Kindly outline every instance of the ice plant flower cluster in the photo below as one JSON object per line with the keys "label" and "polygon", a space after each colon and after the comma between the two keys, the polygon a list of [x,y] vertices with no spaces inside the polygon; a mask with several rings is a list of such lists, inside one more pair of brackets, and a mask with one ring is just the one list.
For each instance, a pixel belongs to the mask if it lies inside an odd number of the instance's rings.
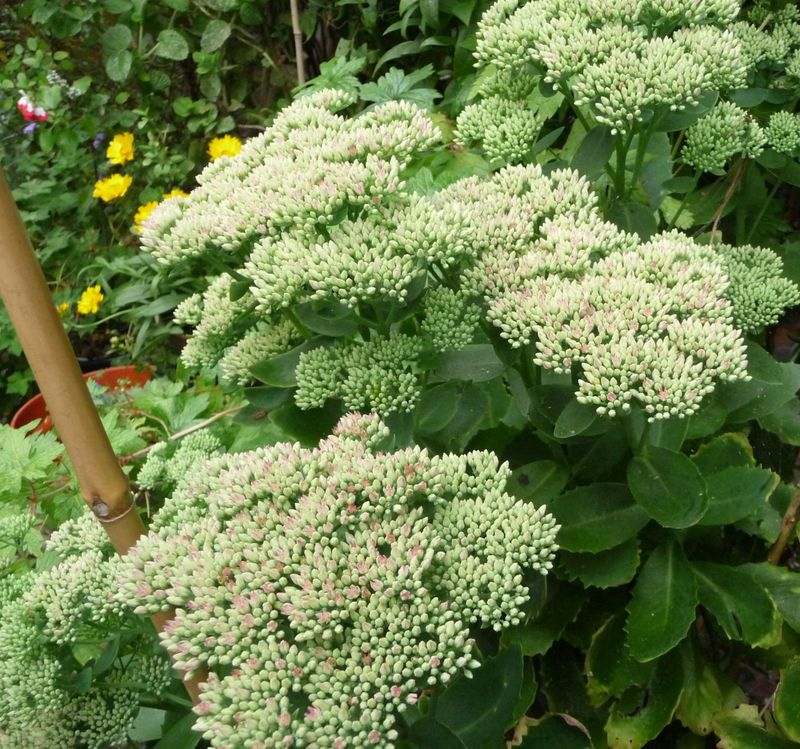
{"label": "ice plant flower cluster", "polygon": [[786,111],[780,111],[771,115],[766,130],[766,137],[769,144],[775,151],[791,155],[800,152],[800,114]]}
{"label": "ice plant flower cluster", "polygon": [[522,579],[525,569],[545,573],[551,568],[557,527],[543,506],[517,500],[504,491],[511,470],[489,452],[433,456],[417,446],[388,452],[388,429],[373,415],[347,414],[331,435],[312,450],[285,443],[247,453],[220,456],[189,474],[156,517],[152,528],[122,562],[117,599],[143,614],[175,608],[175,617],[161,638],[180,670],[208,669],[208,680],[202,684],[196,727],[214,747],[249,746],[331,749],[396,746],[396,714],[416,702],[421,692],[478,665],[470,630],[474,627],[500,629],[525,619],[521,608],[530,595]]}
{"label": "ice plant flower cluster", "polygon": [[164,442],[160,442],[153,445],[136,477],[136,482],[140,488],[150,490],[159,488],[163,494],[170,494],[182,478],[190,473],[194,466],[208,459],[224,449],[218,438],[206,431],[199,431],[187,435],[177,445]]}
{"label": "ice plant flower cluster", "polygon": [[53,565],[29,573],[0,575],[0,747],[11,749],[70,749],[77,746],[98,749],[127,742],[127,733],[139,710],[138,694],[130,685],[156,695],[164,691],[171,680],[168,660],[155,648],[143,648],[125,662],[115,661],[99,681],[82,693],[67,687],[70,674],[66,670],[64,653],[77,641],[105,641],[122,631],[123,610],[110,599],[114,588],[114,553],[101,526],[90,514],[66,523],[53,534],[45,549]]}
{"label": "ice plant flower cluster", "polygon": [[681,153],[683,161],[701,171],[722,173],[729,160],[739,153],[746,158],[755,158],[759,156],[767,142],[768,135],[746,110],[730,102],[718,102],[708,113],[686,130],[685,144]]}
{"label": "ice plant flower cluster", "polygon": [[531,152],[536,141],[542,123],[538,115],[523,102],[496,95],[486,97],[478,102],[467,106],[457,117],[456,140],[467,147],[479,142],[490,159],[513,163],[523,162]]}
{"label": "ice plant flower cluster", "polygon": [[479,65],[492,65],[501,76],[540,77],[569,96],[576,106],[587,106],[598,122],[608,125],[614,132],[627,132],[654,110],[675,111],[697,103],[702,92],[734,89],[744,85],[748,66],[735,33],[726,27],[737,18],[741,0],[605,0],[580,0],[568,3],[556,0],[498,0],[484,15],[478,27],[476,55]]}
{"label": "ice plant flower cluster", "polygon": [[[134,216],[133,232],[136,234],[141,234],[142,228],[145,222],[160,203],[159,201],[153,200],[139,206]],[[188,197],[188,193],[179,188],[175,188],[162,195],[162,200],[168,200],[176,198],[183,198]]]}

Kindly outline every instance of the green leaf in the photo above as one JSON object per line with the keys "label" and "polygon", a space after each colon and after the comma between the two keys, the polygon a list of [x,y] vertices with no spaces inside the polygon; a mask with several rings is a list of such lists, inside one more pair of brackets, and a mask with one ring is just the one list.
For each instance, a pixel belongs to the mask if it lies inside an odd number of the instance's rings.
{"label": "green leaf", "polygon": [[378,61],[375,66],[376,73],[383,65],[392,60],[405,56],[419,53],[422,43],[421,39],[402,42],[389,49]]}
{"label": "green leaf", "polygon": [[639,565],[639,545],[637,539],[633,538],[620,545],[604,551],[592,553],[579,554],[562,551],[560,555],[560,566],[571,580],[577,579],[585,586],[589,587],[606,588],[618,586],[628,582],[634,577]]}
{"label": "green leaf", "polygon": [[17,430],[7,425],[0,425],[0,494],[6,493],[15,494],[19,493],[24,481],[33,482],[47,477],[53,468],[55,462],[63,453],[63,448],[53,432],[43,434],[34,432],[27,436],[24,429]]}
{"label": "green leaf", "polygon": [[538,139],[534,145],[531,154],[535,155],[545,150],[555,143],[560,137],[564,131],[564,127],[558,127]]}
{"label": "green leaf", "polygon": [[606,727],[609,749],[640,749],[657,737],[672,720],[681,697],[683,681],[681,659],[677,651],[673,651],[659,660],[646,687],[636,696],[618,701],[612,708]]}
{"label": "green leaf", "polygon": [[252,366],[250,372],[255,378],[264,384],[275,387],[294,387],[296,383],[295,371],[301,354],[325,344],[322,339],[316,338],[305,342],[285,353],[271,357]]}
{"label": "green leaf", "polygon": [[328,435],[342,414],[341,404],[332,400],[321,409],[301,410],[291,402],[269,413],[269,420],[276,425],[291,439],[295,439],[305,446],[314,446],[324,437]]}
{"label": "green leaf", "polygon": [[640,203],[629,201],[617,201],[607,212],[607,218],[623,230],[636,234],[643,240],[648,240],[658,229],[658,223],[654,211]]}
{"label": "green leaf", "polygon": [[338,337],[353,334],[359,326],[352,318],[352,310],[344,305],[332,303],[319,304],[312,302],[294,306],[293,312],[301,324],[313,332],[330,337]]}
{"label": "green leaf", "polygon": [[596,410],[593,406],[586,404],[582,404],[575,400],[571,400],[561,413],[556,421],[554,428],[554,436],[559,439],[565,439],[576,436],[584,432],[591,427],[598,417]]}
{"label": "green leaf", "polygon": [[615,147],[615,137],[606,125],[597,125],[586,134],[571,162],[570,166],[591,181],[595,181],[603,174]]}
{"label": "green leaf", "polygon": [[800,742],[800,659],[793,662],[789,667],[781,671],[781,678],[775,695],[774,712],[775,718],[782,729],[792,740]]}
{"label": "green leaf", "polygon": [[158,41],[155,50],[155,54],[161,57],[172,60],[179,61],[186,59],[189,54],[189,46],[183,35],[179,32],[173,29],[163,29],[158,36]]}
{"label": "green leaf", "polygon": [[800,634],[800,573],[765,563],[741,565],[740,569],[747,572],[764,587],[788,625]]}
{"label": "green leaf", "polygon": [[105,64],[105,71],[110,80],[117,82],[123,82],[129,75],[133,60],[133,56],[129,50],[124,50],[107,58]]}
{"label": "green leaf", "polygon": [[633,657],[642,662],[654,660],[671,650],[685,635],[695,618],[695,610],[698,603],[697,586],[693,570],[679,544],[673,540],[659,546],[653,551],[640,572],[627,608],[629,614],[627,624],[628,646]]}
{"label": "green leaf", "polygon": [[518,745],[519,749],[592,749],[591,738],[572,722],[567,722],[568,716],[563,716],[559,714],[546,714],[533,725],[529,726],[521,744]]}
{"label": "green leaf", "polygon": [[465,383],[460,393],[456,413],[443,430],[438,433],[445,441],[448,448],[461,452],[478,430],[489,410],[489,399],[486,392],[480,387],[471,383]]}
{"label": "green leaf", "polygon": [[400,749],[446,749],[466,749],[464,743],[449,729],[442,723],[430,717],[424,717],[410,725],[408,733],[408,740],[399,744]]}
{"label": "green leaf", "polygon": [[140,742],[156,741],[162,737],[163,733],[163,726],[166,715],[166,710],[147,707],[140,707],[139,711],[134,721],[128,730],[128,737],[131,741]]}
{"label": "green leaf", "polygon": [[424,390],[417,407],[417,428],[421,433],[433,434],[444,428],[452,419],[457,411],[460,393],[459,383],[449,382]]}
{"label": "green leaf", "polygon": [[133,36],[130,28],[122,24],[116,24],[107,29],[104,33],[101,39],[101,43],[105,57],[112,57],[129,48],[133,39]]}
{"label": "green leaf", "polygon": [[255,407],[268,412],[273,410],[287,401],[291,395],[292,391],[287,388],[259,387],[251,387],[244,390],[244,394],[250,404]]}
{"label": "green leaf", "polygon": [[577,616],[585,599],[585,593],[579,586],[561,583],[550,585],[545,603],[532,620],[525,624],[510,626],[503,630],[500,640],[506,645],[516,644],[520,646],[525,656],[541,655],[548,651],[554,642],[560,638],[564,630]]}
{"label": "green leaf", "polygon": [[512,715],[512,711],[520,694],[523,678],[523,662],[521,650],[515,645],[503,650],[496,656],[487,660],[476,670],[472,672],[472,678],[466,678],[463,674],[455,678],[438,699],[432,717],[445,725],[458,736],[467,747],[479,747],[488,742],[502,738]]}
{"label": "green leaf", "polygon": [[119,652],[120,640],[119,636],[116,636],[108,643],[99,655],[93,665],[93,675],[98,676],[104,673],[112,667],[116,659]]}
{"label": "green leaf", "polygon": [[705,476],[708,499],[708,507],[698,525],[725,525],[733,523],[755,512],[765,503],[781,480],[777,475],[766,469],[744,466],[732,466],[709,476]]}
{"label": "green leaf", "polygon": [[743,641],[757,647],[768,647],[777,643],[780,637],[780,622],[775,606],[763,587],[745,570],[727,565],[707,562],[694,562],[692,566],[697,583],[700,604],[711,613],[729,638]]}
{"label": "green leaf", "polygon": [[715,91],[708,91],[700,95],[698,104],[686,106],[683,110],[669,113],[655,122],[655,127],[656,131],[671,132],[686,129],[698,120],[713,107],[717,100],[719,94]]}
{"label": "green leaf", "polygon": [[744,88],[730,92],[729,95],[730,100],[741,107],[748,109],[757,106],[765,101],[769,90],[765,88]]}
{"label": "green leaf", "polygon": [[758,724],[731,714],[716,717],[714,724],[714,731],[718,737],[717,749],[797,749],[796,743],[768,733]]}
{"label": "green leaf", "polygon": [[762,428],[778,436],[783,443],[795,446],[800,446],[800,400],[793,399],[773,412],[759,417],[758,422]]}
{"label": "green leaf", "polygon": [[213,19],[209,21],[204,30],[201,39],[201,49],[205,52],[209,53],[217,50],[224,45],[231,33],[231,29],[230,24],[225,21],[218,19]]}
{"label": "green leaf", "polygon": [[492,344],[470,344],[459,350],[445,352],[440,356],[438,366],[432,375],[439,380],[449,380],[453,379],[480,382],[488,381],[500,375],[504,369],[504,365],[495,353]]}
{"label": "green leaf", "polygon": [[192,730],[196,717],[191,711],[180,719],[169,728],[158,743],[152,749],[194,749],[199,743],[202,735]]}
{"label": "green leaf", "polygon": [[746,435],[740,432],[731,432],[719,436],[710,441],[703,444],[691,458],[704,477],[734,466],[741,466],[745,467],[755,465],[752,448]]}
{"label": "green leaf", "polygon": [[619,697],[632,686],[641,686],[646,683],[653,669],[653,663],[644,664],[637,661],[631,656],[626,643],[624,626],[626,621],[624,615],[621,611],[609,619],[596,633],[593,637],[587,653],[586,668],[590,693],[598,702],[604,701],[607,696]]}
{"label": "green leaf", "polygon": [[533,500],[537,505],[548,503],[560,493],[566,485],[569,477],[568,471],[563,465],[549,460],[543,460],[526,464],[514,470],[506,485],[506,490],[518,498]]}
{"label": "green leaf", "polygon": [[439,8],[439,4],[438,0],[419,0],[419,6],[423,22],[425,26],[434,28],[438,25]]}
{"label": "green leaf", "polygon": [[648,446],[643,454],[632,459],[627,470],[628,485],[635,500],[649,515],[663,526],[671,528],[685,528],[697,523],[709,507],[703,479],[695,464],[684,454],[663,448]]}
{"label": "green leaf", "polygon": [[596,483],[569,491],[552,501],[548,508],[562,526],[556,540],[562,549],[575,552],[599,552],[616,547],[636,535],[648,522],[647,514],[633,502],[625,484]]}

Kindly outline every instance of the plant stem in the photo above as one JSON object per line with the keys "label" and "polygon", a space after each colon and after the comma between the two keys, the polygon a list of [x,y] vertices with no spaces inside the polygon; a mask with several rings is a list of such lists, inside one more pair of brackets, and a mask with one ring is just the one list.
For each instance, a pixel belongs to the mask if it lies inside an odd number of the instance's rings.
{"label": "plant stem", "polygon": [[772,201],[783,182],[782,180],[778,179],[769,193],[754,221],[750,230],[747,235],[745,242],[749,243],[752,239],[765,213],[768,206]]}
{"label": "plant stem", "polygon": [[[216,414],[202,422],[182,430],[168,437],[166,441],[175,441],[187,435],[205,428],[220,419],[237,412],[244,408],[244,405],[234,407],[230,408]],[[126,456],[119,457],[119,461],[121,465],[125,465],[135,459],[147,455],[154,445],[150,445]]]}
{"label": "plant stem", "polygon": [[738,164],[734,172],[728,189],[720,205],[715,213],[711,229],[711,244],[715,243],[719,223],[721,219],[725,209],[736,193],[742,181],[748,162],[746,159],[741,159]]}
{"label": "plant stem", "polygon": [[767,558],[767,562],[772,565],[778,565],[785,549],[788,544],[797,523],[800,518],[800,487],[796,487],[789,505],[784,515],[778,537],[770,550]]}

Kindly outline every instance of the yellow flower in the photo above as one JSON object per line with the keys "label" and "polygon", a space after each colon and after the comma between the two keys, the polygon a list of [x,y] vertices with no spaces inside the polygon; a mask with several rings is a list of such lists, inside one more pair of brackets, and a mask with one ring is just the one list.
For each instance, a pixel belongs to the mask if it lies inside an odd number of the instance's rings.
{"label": "yellow flower", "polygon": [[99,198],[105,202],[110,202],[124,196],[133,181],[131,175],[113,174],[108,177],[98,180],[95,184],[93,193],[93,197]]}
{"label": "yellow flower", "polygon": [[231,157],[235,156],[241,152],[242,144],[238,137],[229,135],[225,135],[211,140],[208,146],[208,153],[212,161],[224,156]]}
{"label": "yellow flower", "polygon": [[167,193],[163,193],[163,199],[166,200],[171,199],[177,197],[188,197],[188,193],[179,188],[174,188]]}
{"label": "yellow flower", "polygon": [[116,134],[107,146],[106,155],[110,163],[117,165],[122,165],[134,159],[134,151],[133,144],[134,138],[133,134],[129,132]]}
{"label": "yellow flower", "polygon": [[64,316],[69,309],[70,305],[68,302],[62,302],[55,307],[57,311],[60,316]]}
{"label": "yellow flower", "polygon": [[133,229],[136,234],[141,234],[142,226],[159,204],[159,201],[151,201],[139,206],[134,216],[134,225]]}
{"label": "yellow flower", "polygon": [[95,314],[99,309],[100,305],[104,298],[100,285],[96,285],[87,288],[82,293],[77,305],[77,312],[81,315]]}

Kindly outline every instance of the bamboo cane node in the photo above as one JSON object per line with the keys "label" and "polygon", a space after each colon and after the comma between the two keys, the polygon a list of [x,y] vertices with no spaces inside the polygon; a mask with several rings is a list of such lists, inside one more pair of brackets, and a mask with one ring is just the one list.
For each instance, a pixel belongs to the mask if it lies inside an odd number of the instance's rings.
{"label": "bamboo cane node", "polygon": [[135,506],[132,501],[123,512],[112,517],[108,517],[110,509],[108,505],[99,497],[93,497],[92,511],[100,522],[106,524],[115,522],[124,517],[132,511]]}

